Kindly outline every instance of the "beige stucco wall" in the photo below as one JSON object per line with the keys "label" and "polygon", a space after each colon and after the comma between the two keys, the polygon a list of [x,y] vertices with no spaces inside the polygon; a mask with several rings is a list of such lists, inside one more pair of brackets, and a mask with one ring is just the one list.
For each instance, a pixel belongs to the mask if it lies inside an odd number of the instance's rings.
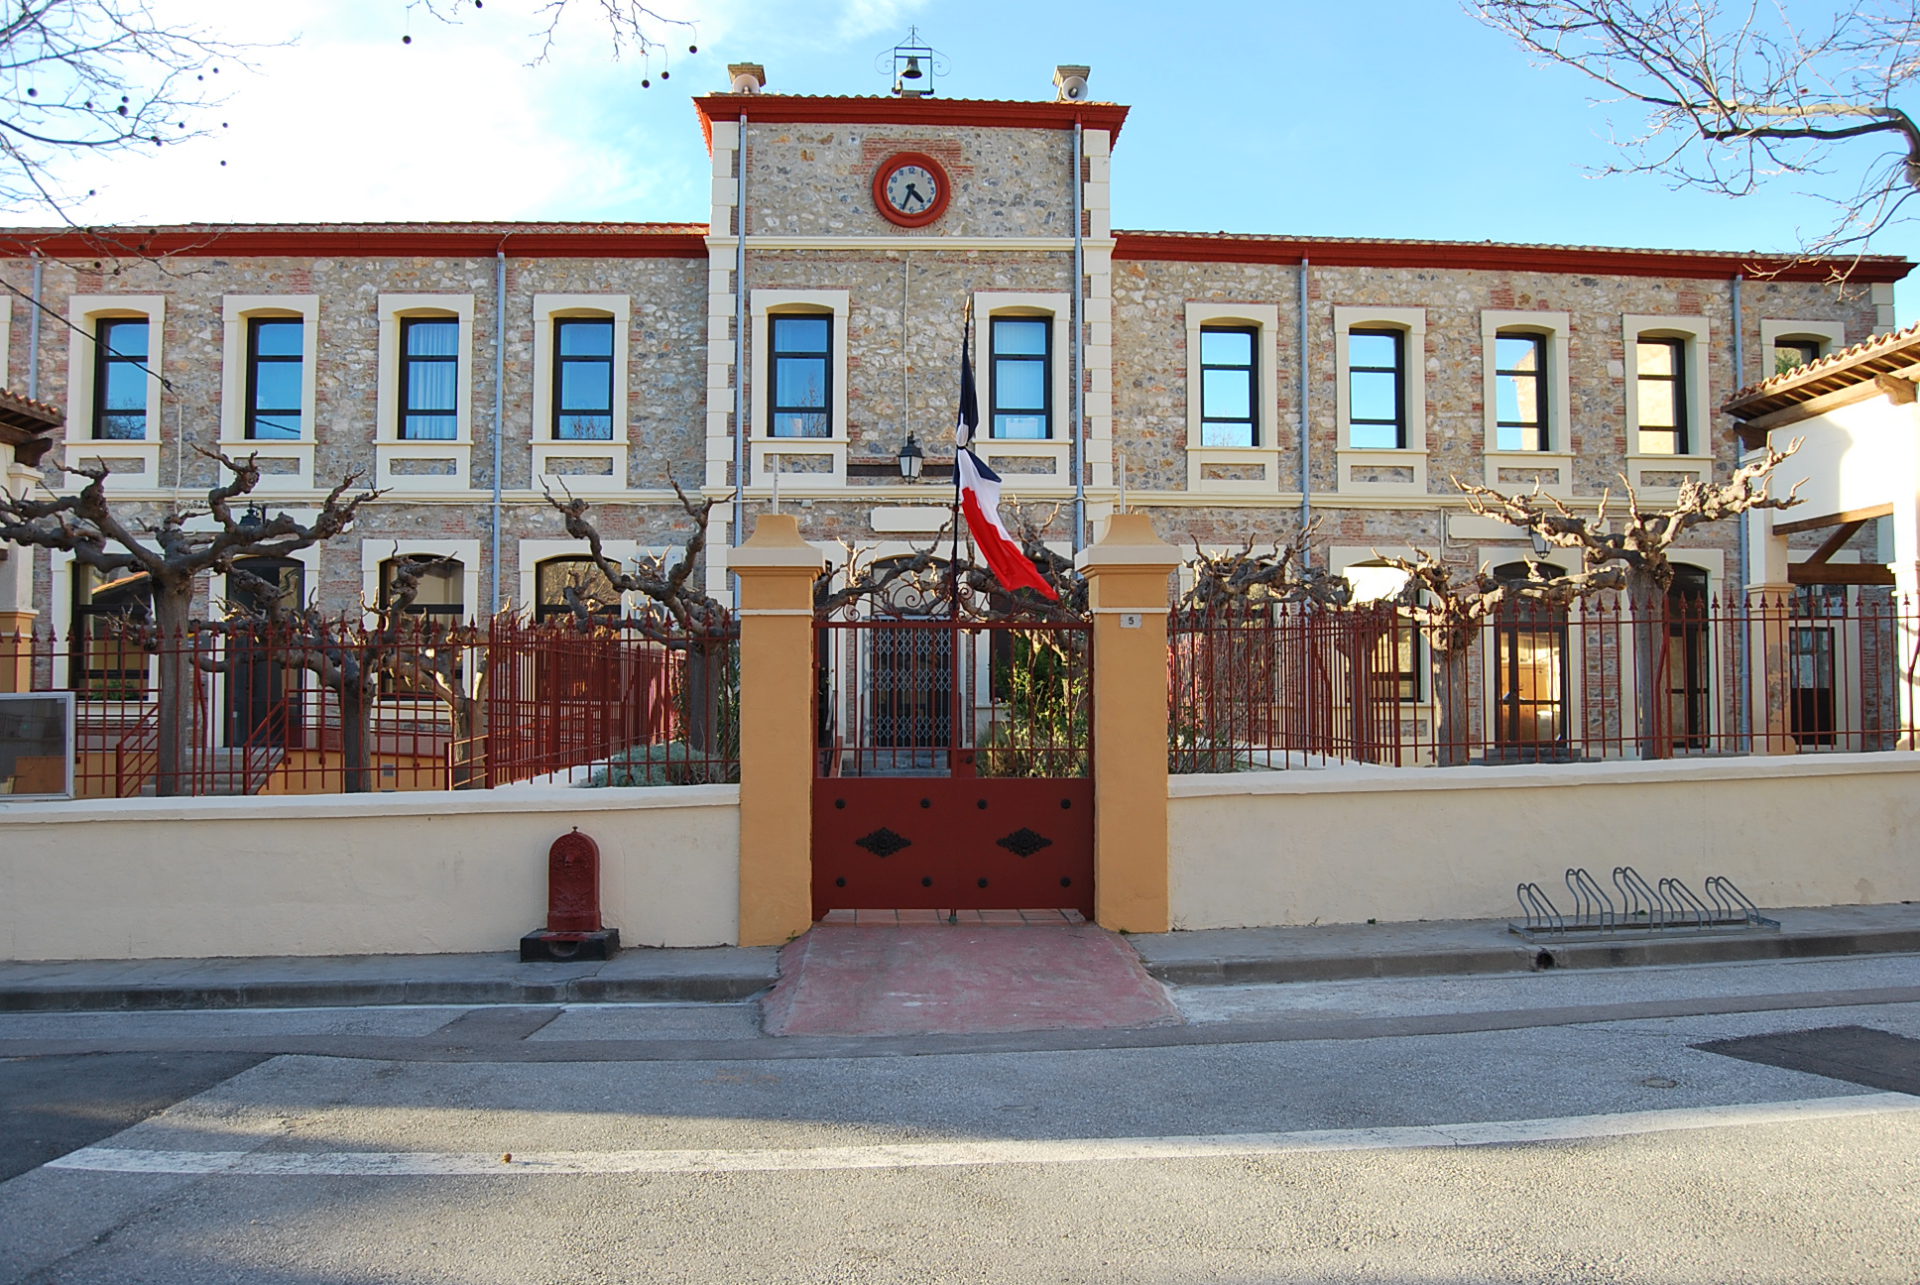
{"label": "beige stucco wall", "polygon": [[1365,767],[1173,779],[1169,823],[1175,928],[1192,928],[1516,916],[1515,884],[1537,880],[1568,911],[1560,877],[1569,866],[1586,866],[1605,885],[1614,866],[1630,863],[1649,879],[1680,877],[1698,894],[1707,875],[1726,875],[1763,908],[1920,899],[1920,757],[1909,755],[1826,755],[1736,760],[1397,771]]}
{"label": "beige stucco wall", "polygon": [[603,916],[628,945],[696,946],[732,943],[737,938],[738,786],[700,786],[647,790],[585,790],[556,787],[318,799],[256,798],[0,804],[0,959],[119,958],[503,951],[545,922],[547,851],[553,840],[577,826],[601,848]]}

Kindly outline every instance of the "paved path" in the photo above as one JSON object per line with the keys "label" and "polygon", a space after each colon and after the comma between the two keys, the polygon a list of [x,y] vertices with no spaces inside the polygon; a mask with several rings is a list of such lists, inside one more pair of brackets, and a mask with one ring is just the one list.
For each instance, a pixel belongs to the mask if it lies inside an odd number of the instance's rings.
{"label": "paved path", "polygon": [[782,950],[779,981],[763,1004],[765,1031],[776,1036],[865,1036],[1152,1028],[1183,1021],[1161,985],[1148,976],[1136,953],[1121,937],[1091,925],[1061,923],[1045,926],[1006,924],[882,926],[823,923]]}

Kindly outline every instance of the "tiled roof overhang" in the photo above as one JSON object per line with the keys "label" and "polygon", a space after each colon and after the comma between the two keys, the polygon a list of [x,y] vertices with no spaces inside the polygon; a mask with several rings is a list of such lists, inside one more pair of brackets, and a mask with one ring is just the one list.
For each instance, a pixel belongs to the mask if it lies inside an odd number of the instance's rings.
{"label": "tiled roof overhang", "polygon": [[36,253],[58,259],[188,257],[229,258],[407,257],[492,258],[503,251],[510,258],[706,258],[706,224],[447,223],[439,224],[193,225],[141,228],[55,229],[0,229],[0,257],[26,257]]}
{"label": "tiled roof overhang", "polygon": [[13,457],[30,468],[36,465],[52,444],[50,435],[64,423],[64,415],[58,408],[0,389],[0,444],[11,448]]}
{"label": "tiled roof overhang", "polygon": [[1920,324],[1889,334],[1875,336],[1849,348],[1743,388],[1724,404],[1722,410],[1737,421],[1735,427],[1747,447],[1759,447],[1771,431],[1842,405],[1891,392],[1901,400],[1912,401],[1912,384],[1920,375]]}
{"label": "tiled roof overhang", "polygon": [[855,124],[1069,130],[1078,122],[1089,128],[1107,130],[1116,140],[1130,108],[1118,104],[1094,102],[972,100],[882,96],[866,97],[814,96],[759,93],[709,95],[693,99],[710,154],[712,149],[712,126],[715,121],[736,121],[744,115],[753,123],[789,124]]}
{"label": "tiled roof overhang", "polygon": [[1898,256],[1867,256],[1856,259],[1795,258],[1744,252],[1711,252],[1605,247],[1391,239],[1294,237],[1117,230],[1114,260],[1237,263],[1299,264],[1304,258],[1316,266],[1421,268],[1683,278],[1724,280],[1736,275],[1791,281],[1830,281],[1843,269],[1853,282],[1867,284],[1899,281],[1916,265]]}

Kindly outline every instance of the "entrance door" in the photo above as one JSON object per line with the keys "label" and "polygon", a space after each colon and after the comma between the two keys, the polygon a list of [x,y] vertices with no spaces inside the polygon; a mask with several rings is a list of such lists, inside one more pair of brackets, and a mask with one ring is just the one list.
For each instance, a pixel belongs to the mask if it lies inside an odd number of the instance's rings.
{"label": "entrance door", "polygon": [[983,910],[988,909],[1071,909],[1092,915],[1091,630],[1084,622],[894,619],[820,622],[816,628],[820,735],[813,795],[813,899],[816,918],[835,909]]}
{"label": "entrance door", "polygon": [[[1567,754],[1568,624],[1565,610],[1524,602],[1500,609],[1493,632],[1495,684],[1494,743],[1500,757],[1525,761],[1561,758]],[[1495,575],[1502,578],[1525,578],[1529,573],[1525,563],[1496,568]]]}
{"label": "entrance door", "polygon": [[[228,746],[267,745],[294,748],[301,746],[303,730],[298,670],[291,669],[275,654],[271,629],[255,639],[237,635],[232,642],[233,669],[227,674],[225,719]],[[241,560],[227,580],[227,599],[239,608],[264,613],[276,601],[283,607],[296,607],[304,603],[304,565],[292,559],[257,558]]]}

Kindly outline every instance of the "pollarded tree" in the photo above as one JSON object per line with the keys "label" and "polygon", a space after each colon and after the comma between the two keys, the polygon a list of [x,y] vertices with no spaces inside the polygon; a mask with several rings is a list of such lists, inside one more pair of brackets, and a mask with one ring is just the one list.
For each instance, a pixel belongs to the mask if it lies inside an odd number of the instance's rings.
{"label": "pollarded tree", "polygon": [[1525,579],[1496,577],[1485,565],[1464,578],[1436,556],[1416,548],[1412,559],[1375,554],[1385,565],[1404,571],[1409,578],[1395,605],[1400,614],[1421,630],[1435,657],[1434,738],[1438,765],[1449,766],[1466,762],[1471,750],[1470,665],[1473,643],[1480,637],[1486,621],[1502,611],[1527,606],[1547,612],[1562,612],[1583,597],[1625,587],[1625,573],[1618,567],[1598,566],[1569,574],[1540,561],[1530,562]]}
{"label": "pollarded tree", "polygon": [[1667,594],[1675,579],[1669,552],[1682,536],[1697,526],[1734,518],[1755,509],[1784,509],[1798,504],[1798,482],[1785,497],[1772,495],[1768,486],[1777,467],[1801,447],[1798,437],[1781,450],[1769,443],[1764,456],[1738,469],[1725,483],[1684,481],[1670,506],[1660,509],[1644,509],[1633,487],[1622,477],[1628,498],[1628,512],[1616,531],[1608,517],[1609,494],[1604,494],[1594,514],[1576,513],[1556,497],[1534,494],[1508,495],[1488,487],[1453,481],[1467,495],[1469,509],[1478,516],[1493,517],[1540,536],[1551,546],[1579,551],[1584,574],[1619,567],[1631,615],[1636,672],[1635,700],[1640,756],[1646,758],[1662,757],[1666,750],[1658,731],[1659,668],[1664,643]]}
{"label": "pollarded tree", "polygon": [[[1618,143],[1625,159],[1604,173],[1654,173],[1676,184],[1737,197],[1783,180],[1806,179],[1836,211],[1830,227],[1803,246],[1809,254],[1863,250],[1869,237],[1897,219],[1920,186],[1920,130],[1899,103],[1920,75],[1920,14],[1912,0],[1850,0],[1814,14],[1811,6],[1712,0],[1470,0],[1470,12],[1547,62],[1578,69],[1643,117]],[[1857,178],[1829,178],[1829,163]]]}
{"label": "pollarded tree", "polygon": [[78,492],[42,499],[0,491],[0,541],[71,553],[78,563],[111,577],[129,575],[146,578],[153,616],[146,622],[124,622],[127,638],[157,656],[156,693],[158,735],[156,789],[163,796],[184,793],[188,787],[187,766],[191,749],[191,710],[196,668],[193,602],[203,575],[228,572],[243,558],[283,558],[345,532],[361,506],[380,494],[372,490],[348,497],[358,479],[351,473],[334,487],[311,522],[300,522],[285,513],[245,520],[235,515],[232,505],[257,487],[261,474],[254,456],[238,461],[222,453],[201,450],[231,473],[231,480],[208,489],[205,510],[175,508],[144,529],[115,513],[106,488],[108,473],[104,467],[68,461],[66,470],[89,480]]}

